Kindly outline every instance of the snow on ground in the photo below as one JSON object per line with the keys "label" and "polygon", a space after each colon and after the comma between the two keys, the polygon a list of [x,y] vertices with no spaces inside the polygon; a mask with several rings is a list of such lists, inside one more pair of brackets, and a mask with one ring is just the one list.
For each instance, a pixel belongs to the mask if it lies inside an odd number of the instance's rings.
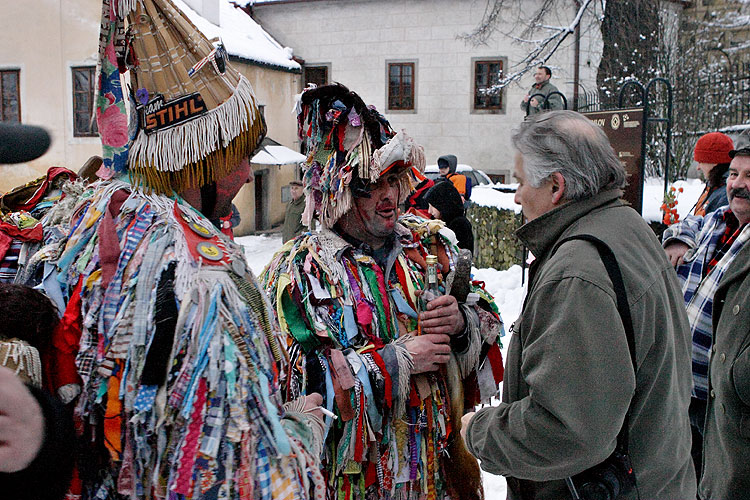
{"label": "snow on ground", "polygon": [[[487,268],[473,270],[475,280],[484,281],[486,289],[494,296],[504,322],[506,334],[502,339],[503,347],[503,356],[505,360],[510,337],[510,327],[520,313],[525,293],[525,285],[522,285],[522,271],[520,266],[516,265],[505,271]],[[238,242],[243,245],[246,257],[253,272],[258,275],[281,246],[281,234],[249,236],[236,238]],[[660,207],[663,201],[664,180],[648,179],[644,186],[644,203],[643,214],[646,221],[661,220]],[[472,193],[472,201],[489,206],[520,211],[520,207],[513,203],[513,193],[504,193],[488,188],[475,187]],[[688,214],[702,192],[704,185],[700,180],[694,179],[683,181],[677,181],[674,186],[683,188],[683,193],[679,193],[677,209],[681,219]],[[496,476],[483,472],[485,495],[486,500],[504,500],[506,496],[506,482],[502,476]]]}
{"label": "snow on ground", "polygon": [[[648,221],[661,221],[663,216],[660,210],[664,196],[664,180],[656,178],[648,178],[644,184],[643,218]],[[520,213],[520,206],[514,203],[514,193],[507,193],[499,191],[490,186],[477,186],[472,189],[472,202],[485,206],[493,206],[500,209],[511,210]],[[683,187],[683,193],[679,193],[677,198],[678,202],[677,209],[681,220],[688,214],[698,199],[704,188],[704,183],[698,179],[678,180],[673,185],[676,189]],[[517,188],[518,184],[498,184],[493,187],[508,188]]]}
{"label": "snow on ground", "polygon": [[[664,183],[663,179],[649,178],[644,184],[643,216],[646,221],[661,221],[663,216],[660,209],[663,202],[664,190]],[[699,179],[678,180],[673,185],[676,189],[683,188],[683,192],[678,194],[676,207],[681,220],[691,212],[706,185]]]}

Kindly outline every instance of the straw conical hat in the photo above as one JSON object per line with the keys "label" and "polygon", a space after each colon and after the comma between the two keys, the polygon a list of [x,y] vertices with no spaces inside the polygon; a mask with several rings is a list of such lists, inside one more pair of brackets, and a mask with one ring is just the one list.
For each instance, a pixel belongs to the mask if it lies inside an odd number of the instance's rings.
{"label": "straw conical hat", "polygon": [[209,41],[170,0],[127,0],[119,5],[121,19],[126,17],[125,46],[128,52],[123,56],[130,70],[131,101],[136,103],[135,115],[131,109],[131,120],[137,116],[137,127],[131,125],[128,164],[130,175],[156,191],[168,193],[190,187],[200,187],[226,175],[257,148],[265,134],[266,128],[251,86],[247,79],[229,65],[222,47]]}

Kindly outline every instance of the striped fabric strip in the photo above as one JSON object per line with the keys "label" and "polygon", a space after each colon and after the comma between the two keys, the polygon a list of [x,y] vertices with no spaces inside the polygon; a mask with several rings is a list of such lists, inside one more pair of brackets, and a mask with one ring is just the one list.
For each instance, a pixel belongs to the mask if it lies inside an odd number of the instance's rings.
{"label": "striped fabric strip", "polygon": [[118,311],[123,298],[121,294],[122,288],[122,278],[124,271],[130,260],[136,248],[141,241],[146,230],[150,226],[153,216],[153,211],[148,203],[147,203],[138,210],[135,221],[126,233],[124,246],[121,251],[120,256],[115,274],[105,292],[100,319],[100,332],[104,334],[104,347],[106,348],[112,333],[111,328]]}

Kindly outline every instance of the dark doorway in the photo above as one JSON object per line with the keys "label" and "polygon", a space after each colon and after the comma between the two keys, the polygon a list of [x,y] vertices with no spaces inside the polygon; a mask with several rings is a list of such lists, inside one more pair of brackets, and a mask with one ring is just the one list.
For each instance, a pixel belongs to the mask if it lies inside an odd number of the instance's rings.
{"label": "dark doorway", "polygon": [[254,172],[255,214],[255,233],[267,228],[267,212],[266,208],[267,204],[266,196],[265,179],[267,171],[265,170]]}

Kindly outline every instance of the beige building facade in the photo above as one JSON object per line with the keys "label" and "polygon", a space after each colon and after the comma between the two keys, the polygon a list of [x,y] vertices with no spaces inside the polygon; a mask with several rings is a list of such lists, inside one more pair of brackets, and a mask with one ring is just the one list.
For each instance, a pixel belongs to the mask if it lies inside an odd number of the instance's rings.
{"label": "beige building facade", "polygon": [[[42,126],[50,132],[52,143],[48,152],[33,162],[16,165],[0,165],[0,192],[5,192],[45,174],[49,166],[62,166],[77,172],[90,156],[101,155],[101,144],[91,119],[102,0],[0,0],[0,91],[3,95],[0,119]],[[231,6],[227,0],[192,0],[194,10],[205,9],[208,21],[221,24],[224,16],[232,16],[230,26],[238,26],[237,16],[245,17],[256,37],[267,37],[272,46],[255,47],[252,37],[248,35],[245,47],[226,44],[233,66],[248,78],[254,89],[268,126],[268,135],[278,142],[296,151],[299,147],[296,132],[296,119],[292,112],[295,96],[301,87],[301,67],[291,59],[291,52],[270,40],[247,14]],[[258,218],[264,222],[261,230],[283,221],[285,207],[281,200],[283,187],[296,176],[296,164],[282,167],[253,166],[266,171],[263,185],[264,201],[258,205],[268,210]],[[255,231],[255,192],[251,182],[237,202],[245,223],[242,228],[244,233]],[[258,51],[266,56],[273,51],[280,64],[275,64],[273,59],[254,60],[252,54]]]}
{"label": "beige building facade", "polygon": [[98,137],[76,136],[73,129],[73,68],[95,68],[101,2],[97,0],[62,0],[58,2],[39,0],[16,1],[12,0],[0,0],[0,70],[3,100],[2,119],[43,126],[50,132],[52,143],[48,152],[33,162],[12,166],[0,165],[0,193],[45,174],[50,166],[62,166],[75,171],[90,157],[102,153]]}
{"label": "beige building facade", "polygon": [[[486,45],[473,46],[456,37],[474,29],[483,17],[488,2],[479,0],[282,0],[268,3],[257,2],[252,6],[253,17],[280,43],[294,47],[296,56],[304,61],[306,81],[340,82],[360,94],[365,101],[384,113],[396,130],[403,128],[425,147],[428,165],[435,164],[438,157],[445,154],[455,154],[460,162],[503,177],[508,183],[512,167],[511,135],[525,115],[519,104],[534,82],[532,73],[504,89],[499,98],[484,99],[476,93],[498,69],[511,74],[528,49],[498,34],[513,27],[503,23]],[[581,92],[595,88],[601,48],[601,36],[597,23],[585,17],[579,55]],[[553,70],[552,82],[572,102],[574,73],[574,38],[571,34],[548,64]],[[573,10],[557,15],[559,23],[566,25],[574,16]],[[540,0],[529,0],[522,3],[531,10]]]}

